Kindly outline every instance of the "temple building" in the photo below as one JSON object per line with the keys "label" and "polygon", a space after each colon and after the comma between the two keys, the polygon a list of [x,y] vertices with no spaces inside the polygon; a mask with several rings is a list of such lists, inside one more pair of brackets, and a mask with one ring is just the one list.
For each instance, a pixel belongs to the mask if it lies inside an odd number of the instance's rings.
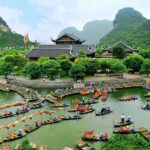
{"label": "temple building", "polygon": [[52,41],[56,44],[50,45],[41,45],[37,46],[39,47],[33,48],[31,52],[27,54],[27,57],[31,60],[37,60],[38,58],[43,57],[55,58],[62,55],[66,54],[72,61],[74,59],[79,56],[78,55],[79,50],[83,50],[87,56],[89,56],[94,57],[96,49],[96,46],[94,45],[86,45],[82,44],[86,41],[80,39],[77,37],[71,34],[63,34],[55,40],[52,39]]}
{"label": "temple building", "polygon": [[116,47],[121,47],[125,52],[126,50],[127,56],[131,54],[137,53],[139,51],[136,49],[132,48],[126,44],[122,42],[119,42],[110,47],[106,49],[104,49],[102,54],[101,55],[102,58],[113,58],[113,53],[112,55],[113,51],[113,48]]}

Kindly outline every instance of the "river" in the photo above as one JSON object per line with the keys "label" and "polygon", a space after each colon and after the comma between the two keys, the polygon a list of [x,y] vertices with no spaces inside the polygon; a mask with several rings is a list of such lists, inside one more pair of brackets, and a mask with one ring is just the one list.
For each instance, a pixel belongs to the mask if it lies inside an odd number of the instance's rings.
{"label": "river", "polygon": [[[113,121],[120,121],[120,116],[123,112],[126,115],[131,115],[135,123],[131,126],[135,126],[135,128],[144,127],[150,130],[150,111],[142,110],[141,108],[145,103],[145,99],[144,94],[148,91],[142,88],[130,88],[126,89],[120,89],[115,93],[109,94],[107,100],[105,104],[110,106],[113,111],[113,113],[103,116],[95,116],[95,113],[85,114],[81,120],[66,121],[56,124],[43,126],[39,129],[29,134],[24,138],[9,143],[14,147],[15,144],[19,143],[26,138],[32,142],[35,142],[38,146],[42,144],[48,145],[49,150],[62,150],[65,146],[71,147],[75,149],[76,141],[79,140],[83,132],[87,130],[93,130],[99,134],[106,132],[111,136],[113,129]],[[0,105],[3,105],[7,103],[11,103],[15,101],[23,101],[21,96],[13,92],[6,92],[0,91]],[[9,129],[1,129],[0,136],[6,136],[8,132],[21,129],[27,124],[31,124],[37,119],[42,117],[47,118],[50,116],[44,115],[38,116],[30,120],[21,123],[15,127]],[[29,112],[18,116],[5,119],[0,119],[0,125],[6,125],[10,123],[20,119],[25,116],[36,112],[43,109],[32,110]],[[58,111],[58,109],[51,108],[51,104],[47,103],[45,104],[44,109],[49,110],[55,110],[55,115],[62,114],[68,114],[73,115],[73,113],[67,113],[68,108],[63,109],[65,110]],[[119,101],[120,96],[121,97],[125,95],[134,95],[138,96],[139,100],[132,101],[128,102],[123,102]],[[74,95],[72,96],[66,97],[62,100],[69,102],[72,106],[72,99],[77,99],[75,98],[81,99],[81,95]],[[101,109],[103,103],[99,98],[99,103],[95,105],[97,111]],[[95,142],[91,144],[98,150],[100,149],[100,142]],[[37,92],[44,94],[50,93],[50,90],[41,89]],[[17,107],[12,107],[10,111],[16,111]],[[5,110],[0,110],[0,114],[3,114]],[[91,95],[86,96],[91,98]],[[7,110],[10,110],[8,107]]]}

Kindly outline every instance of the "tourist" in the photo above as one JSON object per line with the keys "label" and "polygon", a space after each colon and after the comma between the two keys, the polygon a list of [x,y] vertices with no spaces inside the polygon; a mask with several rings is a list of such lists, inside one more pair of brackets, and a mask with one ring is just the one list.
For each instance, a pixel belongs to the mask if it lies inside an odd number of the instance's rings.
{"label": "tourist", "polygon": [[110,112],[110,107],[108,105],[106,108],[106,112]]}
{"label": "tourist", "polygon": [[24,134],[24,131],[21,129],[20,128],[18,135],[21,136]]}
{"label": "tourist", "polygon": [[20,112],[21,111],[17,108],[16,114],[19,114]]}
{"label": "tourist", "polygon": [[131,122],[132,120],[131,116],[129,115],[127,118],[127,122]]}
{"label": "tourist", "polygon": [[125,119],[125,115],[123,113],[121,116],[121,122],[124,123]]}
{"label": "tourist", "polygon": [[5,110],[4,116],[8,116],[8,112],[6,111]]}
{"label": "tourist", "polygon": [[38,121],[36,121],[35,124],[36,127],[40,127],[41,125],[42,124]]}

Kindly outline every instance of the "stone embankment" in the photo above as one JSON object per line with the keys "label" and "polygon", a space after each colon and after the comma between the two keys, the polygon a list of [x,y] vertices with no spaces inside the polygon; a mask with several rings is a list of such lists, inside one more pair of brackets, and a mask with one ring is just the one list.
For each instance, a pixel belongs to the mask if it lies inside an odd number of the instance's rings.
{"label": "stone embankment", "polygon": [[33,100],[37,100],[38,98],[38,93],[37,92],[33,90],[22,86],[16,85],[9,83],[0,83],[0,90],[7,91],[14,91],[21,95],[24,99],[24,100],[28,100],[32,101]]}

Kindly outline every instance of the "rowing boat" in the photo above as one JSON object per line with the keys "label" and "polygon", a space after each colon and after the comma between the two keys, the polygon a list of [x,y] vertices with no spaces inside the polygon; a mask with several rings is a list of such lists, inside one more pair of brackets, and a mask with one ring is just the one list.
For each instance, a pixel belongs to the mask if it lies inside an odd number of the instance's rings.
{"label": "rowing boat", "polygon": [[105,115],[113,112],[111,109],[110,111],[106,111],[103,113],[99,112],[95,113],[97,117],[98,116]]}

